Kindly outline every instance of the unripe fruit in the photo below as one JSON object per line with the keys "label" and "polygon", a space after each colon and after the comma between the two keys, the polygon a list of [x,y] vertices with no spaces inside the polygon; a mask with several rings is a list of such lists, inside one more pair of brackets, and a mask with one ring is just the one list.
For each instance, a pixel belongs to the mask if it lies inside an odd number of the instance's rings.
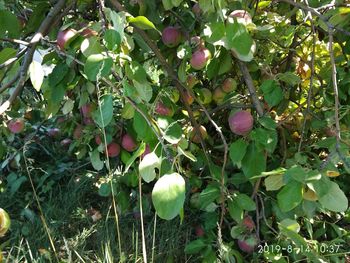
{"label": "unripe fruit", "polygon": [[218,87],[214,90],[212,98],[213,98],[213,99],[216,103],[217,104],[221,104],[223,102],[226,95],[226,93],[219,87]]}
{"label": "unripe fruit", "polygon": [[67,147],[71,144],[72,140],[68,138],[64,139],[60,142],[60,143],[62,147]]}
{"label": "unripe fruit", "polygon": [[238,240],[238,245],[240,249],[244,252],[248,253],[252,253],[255,249],[255,248],[258,243],[258,241],[256,237],[254,236],[250,236],[252,237],[246,238],[243,240]]}
{"label": "unripe fruit", "polygon": [[205,104],[209,104],[212,100],[212,94],[210,90],[206,88],[203,88],[199,90],[199,99],[201,103]]}
{"label": "unripe fruit", "polygon": [[109,157],[114,157],[118,156],[120,152],[120,148],[119,144],[115,143],[116,142],[111,142],[111,143],[107,145],[107,153]]}
{"label": "unripe fruit", "polygon": [[133,138],[128,134],[125,134],[122,138],[122,143],[121,141],[122,146],[126,151],[131,152],[135,151],[137,147],[137,145]]}
{"label": "unripe fruit", "polygon": [[57,44],[61,50],[64,50],[65,44],[72,38],[77,34],[76,30],[72,29],[67,29],[63,31],[59,31],[57,37]]}
{"label": "unripe fruit", "polygon": [[10,218],[7,212],[1,208],[0,209],[0,237],[4,236],[5,234],[8,230],[10,228],[11,222]]}
{"label": "unripe fruit", "polygon": [[160,115],[163,116],[167,116],[171,117],[174,113],[173,110],[164,105],[162,102],[158,101],[156,106],[155,108],[155,112]]}
{"label": "unripe fruit", "polygon": [[[192,142],[196,143],[200,143],[201,139],[200,140],[200,136],[198,132],[195,128],[192,128],[191,132],[190,133],[190,138]],[[205,139],[208,137],[207,131],[206,130],[204,126],[200,126],[199,128],[199,132],[200,132],[202,138]]]}
{"label": "unripe fruit", "polygon": [[83,133],[83,129],[82,125],[78,124],[74,130],[73,133],[73,138],[77,140],[77,139],[81,138]]}
{"label": "unripe fruit", "polygon": [[192,95],[187,91],[184,92],[184,98],[183,98],[190,106],[194,101],[194,99]]}
{"label": "unripe fruit", "polygon": [[178,45],[181,41],[182,35],[181,37],[181,33],[177,28],[170,26],[164,29],[162,33],[162,40],[165,45],[169,47],[174,47]]}
{"label": "unripe fruit", "polygon": [[197,237],[201,237],[204,236],[205,232],[203,228],[201,228],[203,227],[199,225],[195,227],[195,233]]}
{"label": "unripe fruit", "polygon": [[236,18],[238,23],[243,23],[241,24],[247,25],[251,23],[252,23],[252,19],[249,13],[245,10],[234,10],[236,11],[231,12],[229,16],[229,17],[234,18]]}
{"label": "unripe fruit", "polygon": [[245,135],[249,133],[252,130],[254,121],[252,115],[247,111],[238,111],[231,115],[230,116],[228,120],[230,128],[232,132],[238,135]]}
{"label": "unripe fruit", "polygon": [[223,91],[227,93],[231,92],[236,90],[237,86],[237,81],[236,83],[235,79],[231,78],[227,78],[223,83],[222,88]]}
{"label": "unripe fruit", "polygon": [[190,63],[192,67],[193,68],[197,70],[203,69],[206,65],[209,60],[210,60],[211,56],[211,55],[210,51],[206,48],[200,48],[193,53],[191,58]]}
{"label": "unripe fruit", "polygon": [[251,231],[255,228],[255,224],[251,217],[250,216],[246,216],[243,220],[242,223],[245,228],[250,231]]}
{"label": "unripe fruit", "polygon": [[178,90],[174,88],[171,93],[171,98],[172,102],[176,103],[179,99],[180,98],[180,94]]}
{"label": "unripe fruit", "polygon": [[49,130],[48,128],[48,132],[47,130],[49,136],[52,137],[57,137],[60,133],[60,129],[58,128],[50,128]]}
{"label": "unripe fruit", "polygon": [[10,131],[15,134],[19,133],[23,131],[25,126],[24,121],[21,119],[13,119],[8,122],[7,126]]}

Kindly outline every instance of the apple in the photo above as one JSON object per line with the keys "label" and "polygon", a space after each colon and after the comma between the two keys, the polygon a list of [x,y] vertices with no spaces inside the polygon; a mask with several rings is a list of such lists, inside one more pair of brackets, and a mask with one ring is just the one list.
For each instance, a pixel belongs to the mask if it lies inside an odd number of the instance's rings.
{"label": "apple", "polygon": [[252,129],[253,128],[254,120],[250,112],[241,110],[242,111],[238,111],[233,114],[231,114],[228,120],[230,128],[232,132],[238,135],[245,135],[249,133]]}
{"label": "apple", "polygon": [[10,218],[8,214],[4,209],[0,208],[0,237],[4,236],[9,229],[11,224],[11,222]]}
{"label": "apple", "polygon": [[165,28],[162,33],[162,40],[165,45],[169,47],[174,47],[178,45],[181,41],[182,35],[181,37],[181,32],[175,27],[169,26]]}
{"label": "apple", "polygon": [[97,134],[96,136],[95,134],[95,141],[97,145],[100,145],[102,142],[101,136]]}
{"label": "apple", "polygon": [[51,128],[47,130],[49,136],[52,137],[57,137],[60,133],[60,129],[58,128]]}
{"label": "apple", "polygon": [[24,130],[25,125],[23,120],[21,119],[14,119],[10,120],[7,124],[7,126],[10,131],[15,134],[20,133]]}
{"label": "apple", "polygon": [[87,125],[93,125],[95,123],[91,117],[84,117],[83,120],[84,124]]}
{"label": "apple", "polygon": [[121,144],[124,149],[129,152],[132,152],[136,150],[137,149],[137,145],[135,141],[129,134],[125,134],[122,138],[122,140]]}
{"label": "apple", "polygon": [[189,74],[186,81],[188,88],[192,89],[199,81],[195,76],[191,74],[190,76]]}
{"label": "apple", "polygon": [[212,98],[216,103],[216,104],[220,105],[219,104],[223,103],[224,99],[226,95],[226,93],[219,87],[217,87],[214,91],[212,97]]}
{"label": "apple", "polygon": [[80,35],[86,38],[93,37],[91,36],[96,36],[98,35],[98,31],[97,33],[96,31],[89,28],[85,28],[80,34],[82,34]]}
{"label": "apple", "polygon": [[66,43],[77,34],[77,31],[73,29],[67,29],[63,31],[59,31],[57,37],[57,44],[61,50],[64,50],[65,46]]}
{"label": "apple", "polygon": [[183,99],[190,105],[194,102],[194,98],[193,97],[190,93],[189,91],[185,91],[184,93],[184,97]]}
{"label": "apple", "polygon": [[[200,137],[198,133],[195,128],[192,128],[190,134],[190,138],[192,142],[196,143],[200,143]],[[201,125],[199,128],[199,131],[203,139],[206,139],[208,136],[207,132],[205,127]]]}
{"label": "apple", "polygon": [[109,157],[115,157],[119,155],[120,151],[120,145],[114,142],[111,142],[111,143],[107,145],[107,153]]}
{"label": "apple", "polygon": [[73,133],[73,138],[77,140],[78,139],[82,137],[83,133],[83,128],[81,124],[78,124],[74,130]]}
{"label": "apple", "polygon": [[155,112],[160,115],[163,116],[169,116],[169,117],[173,116],[174,113],[173,110],[164,105],[162,102],[158,101],[156,106],[155,108]]}
{"label": "apple", "polygon": [[257,240],[256,236],[249,236],[251,237],[246,237],[243,239],[239,239],[237,243],[238,243],[239,248],[244,252],[248,253],[252,253],[255,249],[256,245],[258,244],[258,240]]}
{"label": "apple", "polygon": [[211,54],[208,48],[201,47],[193,53],[191,58],[190,61],[191,66],[196,70],[198,70],[202,69],[206,66],[208,62],[211,58]]}
{"label": "apple", "polygon": [[202,104],[210,104],[212,100],[212,94],[210,90],[206,88],[201,88],[203,89],[200,89],[198,93],[199,93],[199,99]]}
{"label": "apple", "polygon": [[203,226],[197,225],[195,228],[195,233],[197,237],[201,237],[205,235],[205,232],[203,228],[201,227]]}
{"label": "apple", "polygon": [[248,230],[251,232],[255,227],[255,223],[254,222],[250,216],[246,216],[242,221],[243,226]]}
{"label": "apple", "polygon": [[94,105],[90,103],[86,103],[88,104],[83,105],[80,109],[81,112],[84,117],[91,117],[91,114],[94,109]]}
{"label": "apple", "polygon": [[231,18],[236,18],[238,23],[245,24],[243,25],[247,25],[253,22],[251,16],[248,11],[244,10],[236,10],[232,12],[231,12],[229,16]]}
{"label": "apple", "polygon": [[231,78],[226,78],[223,83],[222,85],[222,89],[225,93],[229,93],[236,90],[237,86],[237,83],[235,79]]}
{"label": "apple", "polygon": [[60,146],[67,147],[71,144],[72,140],[68,138],[63,139],[60,143],[62,145]]}

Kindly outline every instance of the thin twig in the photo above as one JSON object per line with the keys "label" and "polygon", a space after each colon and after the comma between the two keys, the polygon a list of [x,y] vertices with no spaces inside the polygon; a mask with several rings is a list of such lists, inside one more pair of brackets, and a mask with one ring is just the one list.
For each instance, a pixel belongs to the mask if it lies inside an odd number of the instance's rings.
{"label": "thin twig", "polygon": [[27,78],[27,72],[30,65],[32,61],[35,50],[40,41],[48,32],[53,23],[57,18],[57,16],[66,3],[66,0],[59,0],[56,5],[52,8],[46,17],[41,24],[38,30],[32,38],[30,42],[30,47],[27,51],[26,55],[25,55],[23,63],[20,70],[20,75],[19,80],[14,90],[9,99],[4,102],[0,107],[0,116],[7,110],[8,110],[11,105],[24,88],[24,85]]}
{"label": "thin twig", "polygon": [[22,57],[25,53],[27,49],[27,47],[24,47],[24,48],[20,50],[16,56],[5,61],[4,63],[0,64],[0,69],[5,68],[3,67],[7,67],[11,65]]}
{"label": "thin twig", "polygon": [[0,87],[0,94],[10,87],[19,79],[20,75],[20,71],[18,71],[14,77],[8,82],[4,84],[4,85]]}

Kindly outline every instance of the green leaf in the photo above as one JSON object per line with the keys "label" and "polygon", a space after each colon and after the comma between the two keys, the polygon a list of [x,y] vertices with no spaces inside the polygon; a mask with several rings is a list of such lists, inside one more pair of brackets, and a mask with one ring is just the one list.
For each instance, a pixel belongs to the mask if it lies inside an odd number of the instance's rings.
{"label": "green leaf", "polygon": [[173,6],[172,1],[173,0],[162,0],[163,5],[165,10],[169,10],[172,9]]}
{"label": "green leaf", "polygon": [[92,117],[95,122],[102,128],[106,127],[112,120],[113,118],[113,99],[112,95],[108,94],[106,94],[100,99],[101,103],[101,112],[99,108],[99,107],[92,113]]}
{"label": "green leaf", "polygon": [[55,66],[51,73],[49,74],[48,79],[48,83],[51,89],[52,88],[53,88],[59,84],[65,77],[69,71],[69,67],[65,64],[63,63],[59,63],[59,64]]}
{"label": "green leaf", "polygon": [[237,53],[243,56],[248,55],[251,50],[251,48],[253,44],[253,40],[249,34],[246,28],[243,24],[236,22],[232,23],[227,23],[226,26],[226,31],[227,45],[228,49],[234,49],[236,53]]}
{"label": "green leaf", "polygon": [[218,187],[211,185],[209,185],[201,192],[199,197],[200,203],[200,209],[203,210],[211,203],[220,197],[220,190]]}
{"label": "green leaf", "polygon": [[304,183],[306,178],[307,178],[307,174],[305,170],[300,166],[298,165],[294,165],[285,172],[284,177],[283,179],[284,183],[288,183],[291,180],[300,181],[298,182]]}
{"label": "green leaf", "polygon": [[135,61],[130,62],[132,63],[126,65],[126,69],[125,67],[127,77],[131,80],[136,81],[140,83],[142,83],[147,80],[147,74],[145,70],[142,65]]}
{"label": "green leaf", "polygon": [[172,144],[176,144],[181,140],[182,134],[182,129],[179,123],[177,122],[173,122],[167,127],[163,135],[165,140]]}
{"label": "green leaf", "polygon": [[251,143],[248,147],[245,155],[242,161],[242,168],[243,172],[247,178],[251,178],[251,177],[259,175],[266,170],[266,164],[265,155],[263,151],[259,150],[255,144],[256,143]]}
{"label": "green leaf", "polygon": [[17,50],[12,48],[5,48],[0,51],[0,64],[2,64],[8,60],[15,57],[15,56],[17,52]]}
{"label": "green leaf", "polygon": [[298,222],[294,220],[287,218],[285,219],[280,222],[280,226],[282,226],[287,229],[288,229],[297,233],[300,231],[300,226]]}
{"label": "green leaf", "polygon": [[116,49],[120,44],[121,43],[121,39],[120,35],[117,30],[111,29],[107,29],[105,32],[104,36],[104,40],[106,44],[107,49],[111,50],[112,51]]}
{"label": "green leaf", "polygon": [[241,162],[246,153],[247,147],[248,147],[248,143],[244,140],[242,139],[238,139],[238,140],[231,144],[229,150],[229,154],[231,159],[233,163],[239,167],[241,166]]}
{"label": "green leaf", "polygon": [[183,1],[184,0],[171,0],[172,3],[174,7],[178,7]]}
{"label": "green leaf", "polygon": [[84,39],[82,43],[81,44],[80,49],[84,56],[88,58],[91,55],[95,54],[99,54],[103,51],[102,47],[100,43],[100,39],[99,38],[95,36],[91,36],[91,37]]}
{"label": "green leaf", "polygon": [[254,201],[247,195],[246,194],[238,193],[234,198],[234,199],[240,207],[244,210],[250,211],[254,211],[256,209],[256,205]]}
{"label": "green leaf", "polygon": [[148,102],[152,99],[153,90],[152,89],[151,85],[147,82],[143,81],[145,82],[140,83],[135,80],[134,79],[133,83],[136,89],[139,96],[143,101]]}
{"label": "green leaf", "polygon": [[276,75],[276,79],[284,82],[293,86],[294,86],[300,83],[301,81],[300,77],[294,73],[292,72],[283,72],[285,73],[280,73]]}
{"label": "green leaf", "polygon": [[346,196],[342,190],[340,189],[338,184],[334,182],[330,182],[327,194],[326,194],[319,198],[319,201],[323,207],[331,211],[336,212],[343,212],[347,210],[348,206],[348,200]]}
{"label": "green leaf", "polygon": [[273,153],[277,145],[278,140],[277,136],[277,132],[274,130],[268,130],[261,128],[257,128],[251,132],[251,138],[263,149],[270,153]]}
{"label": "green leaf", "polygon": [[241,222],[243,218],[243,210],[239,205],[235,199],[229,199],[228,202],[228,210],[231,217],[233,219],[237,222]]}
{"label": "green leaf", "polygon": [[101,77],[107,76],[110,72],[111,69],[113,65],[113,61],[112,58],[103,56],[102,54],[93,54],[88,57],[85,64],[84,69],[85,74],[87,75],[88,79],[92,81],[96,81],[98,75]]}
{"label": "green leaf", "polygon": [[281,88],[275,80],[267,80],[262,83],[261,87],[260,87],[263,92],[265,101],[267,102],[270,107],[276,106],[277,105],[282,101],[283,97],[283,92]]}
{"label": "green leaf", "polygon": [[92,165],[95,170],[99,171],[103,168],[104,164],[102,160],[101,162],[100,155],[100,154],[97,148],[95,149],[93,149],[95,150],[89,153],[90,157],[90,160]]}
{"label": "green leaf", "polygon": [[274,191],[278,190],[283,186],[285,185],[283,181],[283,174],[278,174],[276,175],[271,175],[266,178],[264,182],[265,182],[265,186],[267,191]]}
{"label": "green leaf", "polygon": [[127,21],[130,23],[134,24],[141,29],[145,30],[150,29],[156,29],[155,25],[145,17],[143,16],[136,16],[138,17],[131,18]]}
{"label": "green leaf", "polygon": [[223,45],[223,44],[222,40],[225,35],[225,24],[221,21],[217,22],[213,22],[206,24],[204,29],[203,32],[205,37],[206,35],[206,41],[213,44],[214,45]]}
{"label": "green leaf", "polygon": [[276,122],[270,117],[264,116],[258,119],[258,120],[261,125],[265,128],[271,130],[275,130],[277,126]]}
{"label": "green leaf", "polygon": [[73,111],[74,107],[74,102],[73,100],[68,98],[64,104],[63,108],[62,109],[62,113],[66,115],[67,114]]}
{"label": "green leaf", "polygon": [[188,254],[194,254],[198,253],[208,246],[209,245],[205,243],[203,239],[199,238],[201,239],[198,239],[194,240],[187,244],[184,250],[185,253]]}
{"label": "green leaf", "polygon": [[35,89],[35,90],[39,92],[44,79],[44,71],[42,65],[38,62],[33,60],[29,67],[29,74],[31,81],[32,84]]}
{"label": "green leaf", "polygon": [[122,109],[121,114],[122,118],[127,119],[132,119],[134,115],[135,111],[134,107],[130,104],[132,103],[126,102],[123,108]]}
{"label": "green leaf", "polygon": [[156,174],[155,169],[160,169],[160,166],[161,162],[157,155],[153,152],[150,153],[146,155],[145,155],[139,165],[139,172],[144,181],[148,183],[152,181],[156,178]]}
{"label": "green leaf", "polygon": [[180,212],[183,207],[185,199],[185,181],[181,175],[177,173],[173,173],[171,174],[166,174],[159,179],[154,186],[152,193],[152,199],[157,215],[161,218],[166,220],[170,220],[176,217]]}
{"label": "green leaf", "polygon": [[131,166],[139,156],[141,156],[144,152],[146,148],[146,144],[143,142],[142,142],[139,147],[133,154],[126,163],[125,167],[124,174],[126,174]]}
{"label": "green leaf", "polygon": [[7,36],[11,38],[18,38],[20,34],[21,28],[19,22],[17,18],[14,14],[7,10],[0,10],[0,37],[5,37]]}
{"label": "green leaf", "polygon": [[[142,115],[137,111],[135,111],[135,114],[133,120],[133,127],[137,134],[140,139],[145,141],[146,142],[150,142],[156,138],[152,129]],[[144,105],[139,104],[138,107],[144,112],[146,116],[148,115],[146,110],[145,109]]]}
{"label": "green leaf", "polygon": [[277,197],[278,205],[283,212],[287,212],[293,209],[297,206],[299,205],[302,200],[303,192],[303,185],[299,182],[295,181],[291,181],[286,185],[283,188],[277,195]]}
{"label": "green leaf", "polygon": [[100,186],[99,191],[98,189],[98,193],[100,196],[107,197],[111,195],[111,188],[109,183],[102,183]]}

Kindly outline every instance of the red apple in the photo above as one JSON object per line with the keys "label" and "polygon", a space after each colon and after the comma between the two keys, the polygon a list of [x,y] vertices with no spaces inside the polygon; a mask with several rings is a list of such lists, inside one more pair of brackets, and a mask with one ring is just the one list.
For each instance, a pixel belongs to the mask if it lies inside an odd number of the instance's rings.
{"label": "red apple", "polygon": [[59,31],[57,37],[57,44],[61,50],[64,50],[65,46],[66,43],[72,38],[76,35],[77,31],[73,29],[67,29],[63,31]]}
{"label": "red apple", "polygon": [[243,220],[242,223],[245,228],[251,232],[255,227],[255,223],[254,222],[250,216],[246,216]]}
{"label": "red apple", "polygon": [[24,130],[25,125],[23,120],[21,119],[14,119],[10,120],[7,124],[7,126],[10,131],[15,134],[20,133]]}
{"label": "red apple", "polygon": [[236,18],[238,23],[243,23],[241,24],[247,25],[251,23],[252,23],[252,19],[249,13],[245,10],[236,10],[232,12],[231,12],[229,16],[231,18]]}
{"label": "red apple", "polygon": [[246,111],[239,111],[232,114],[231,114],[228,120],[230,128],[232,132],[238,135],[245,135],[249,133],[252,129],[253,128],[254,120],[250,112]]}
{"label": "red apple", "polygon": [[87,125],[93,125],[95,123],[92,118],[88,117],[84,117],[83,120],[84,124]]}
{"label": "red apple", "polygon": [[155,108],[155,112],[160,115],[163,116],[170,116],[170,117],[174,114],[173,110],[164,105],[162,102],[158,101],[156,106]]}
{"label": "red apple", "polygon": [[95,141],[97,145],[100,145],[102,142],[101,136],[99,135],[95,135]]}
{"label": "red apple", "polygon": [[244,252],[248,253],[252,253],[255,249],[255,248],[258,243],[258,241],[256,237],[254,236],[250,236],[250,237],[238,240],[238,242],[237,242],[240,249]]}
{"label": "red apple", "polygon": [[82,137],[83,133],[83,129],[82,125],[78,124],[74,130],[73,133],[73,138],[77,140],[78,139]]}
{"label": "red apple", "polygon": [[236,90],[237,86],[237,81],[236,83],[235,79],[231,78],[227,78],[227,80],[226,78],[222,85],[222,90],[227,93],[229,93],[235,90]]}
{"label": "red apple", "polygon": [[57,137],[60,133],[60,129],[58,128],[51,128],[47,130],[49,136],[52,137]]}
{"label": "red apple", "polygon": [[116,142],[111,142],[111,143],[107,145],[107,153],[109,157],[114,157],[118,156],[120,152],[120,148],[119,144],[115,143]]}
{"label": "red apple", "polygon": [[213,95],[213,99],[216,103],[217,104],[221,104],[223,102],[226,95],[226,93],[219,87],[218,87],[214,90]]}
{"label": "red apple", "polygon": [[207,64],[211,57],[211,55],[210,51],[206,48],[202,47],[203,48],[200,48],[193,53],[191,58],[190,61],[191,66],[196,70],[199,70],[204,68]]}
{"label": "red apple", "polygon": [[88,103],[84,105],[80,108],[80,110],[84,117],[91,117],[91,114],[94,109],[94,108],[93,104]]}
{"label": "red apple", "polygon": [[80,34],[82,34],[80,35],[86,38],[92,37],[93,36],[97,36],[98,34],[96,31],[89,28],[85,28]]}
{"label": "red apple", "polygon": [[204,236],[205,232],[203,228],[201,228],[203,227],[199,225],[195,227],[195,233],[197,237],[201,237]]}
{"label": "red apple", "polygon": [[169,47],[174,47],[178,45],[181,41],[182,35],[181,37],[181,32],[175,27],[169,26],[164,29],[162,33],[162,40],[165,45]]}
{"label": "red apple", "polygon": [[129,134],[125,134],[122,138],[122,140],[121,144],[124,149],[129,152],[132,152],[136,150],[137,149],[137,145],[135,141]]}
{"label": "red apple", "polygon": [[[200,136],[198,132],[195,128],[192,128],[191,132],[190,133],[190,138],[192,142],[196,143],[200,143],[201,139],[200,141]],[[199,132],[200,132],[202,138],[205,139],[209,136],[208,135],[205,127],[204,126],[200,126],[199,128]]]}

